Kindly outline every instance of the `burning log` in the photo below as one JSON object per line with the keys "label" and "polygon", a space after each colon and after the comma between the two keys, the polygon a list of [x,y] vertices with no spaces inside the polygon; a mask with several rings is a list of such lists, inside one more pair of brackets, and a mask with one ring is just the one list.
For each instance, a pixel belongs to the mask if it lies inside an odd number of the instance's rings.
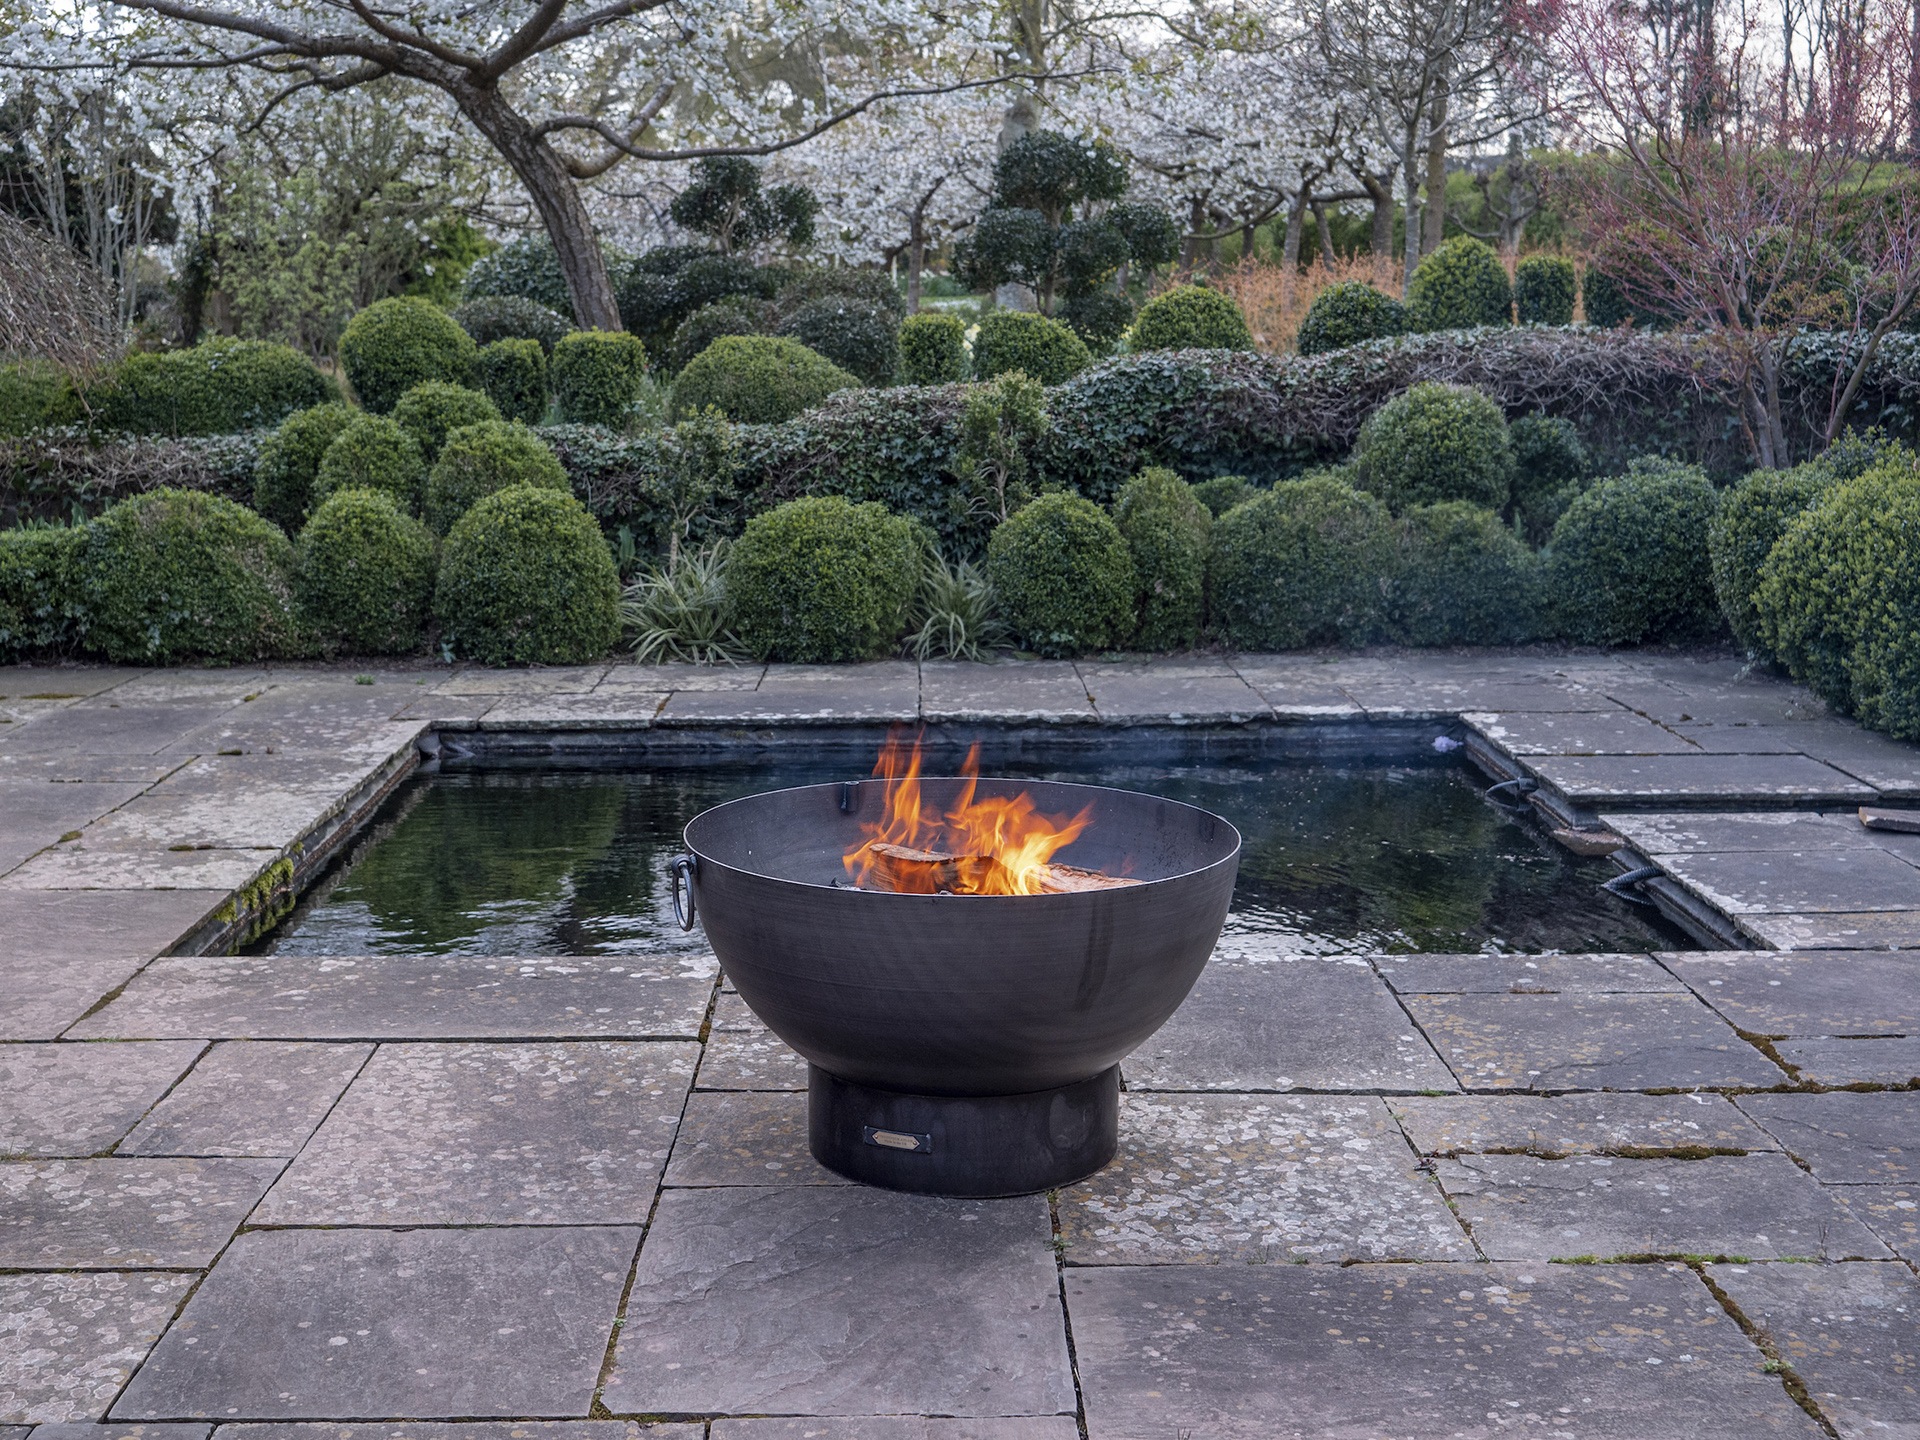
{"label": "burning log", "polygon": [[[1005,894],[1019,893],[1003,863],[991,855],[958,855],[875,841],[865,847],[873,862],[863,879],[863,888],[899,893]],[[1119,888],[1140,882],[1072,866],[1047,863],[1034,868],[1040,894],[1058,894]]]}

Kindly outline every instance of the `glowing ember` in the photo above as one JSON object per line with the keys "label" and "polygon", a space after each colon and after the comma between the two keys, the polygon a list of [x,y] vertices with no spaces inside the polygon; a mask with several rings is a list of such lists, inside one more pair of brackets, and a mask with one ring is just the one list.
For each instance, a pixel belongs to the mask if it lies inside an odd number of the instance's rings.
{"label": "glowing ember", "polygon": [[923,809],[920,782],[921,750],[917,738],[909,750],[896,735],[884,745],[873,773],[887,782],[882,820],[861,826],[866,839],[845,853],[844,864],[858,887],[897,893],[1007,895],[1054,894],[1135,884],[1133,880],[1053,863],[1052,856],[1078,838],[1089,824],[1090,808],[1070,818],[1040,815],[1026,792],[1007,798],[977,797],[978,745],[971,749],[960,771],[966,782],[951,809],[940,815]]}

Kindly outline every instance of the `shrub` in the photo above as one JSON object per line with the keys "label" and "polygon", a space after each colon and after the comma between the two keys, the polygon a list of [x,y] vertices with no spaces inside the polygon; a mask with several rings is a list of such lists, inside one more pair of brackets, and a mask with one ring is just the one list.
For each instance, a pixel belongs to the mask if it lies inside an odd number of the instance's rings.
{"label": "shrub", "polygon": [[544,416],[548,402],[548,366],[546,354],[539,342],[532,339],[509,338],[492,341],[482,346],[476,356],[472,373],[473,382],[491,399],[502,419],[537,424]]}
{"label": "shrub", "polygon": [[730,630],[725,583],[726,542],[721,539],[702,549],[674,549],[665,564],[648,567],[622,595],[620,614],[623,629],[632,635],[635,660],[643,665],[668,661],[702,664],[735,664],[745,656],[738,637]]}
{"label": "shrub", "polygon": [[405,393],[421,382],[435,380],[459,385],[466,380],[477,348],[474,341],[451,317],[421,297],[405,296],[381,300],[354,315],[344,330],[339,345],[341,364],[361,404],[378,415],[391,411]]}
{"label": "shrub", "polygon": [[748,652],[758,658],[803,663],[822,663],[868,659],[890,652],[900,639],[918,585],[921,551],[917,527],[874,503],[854,505],[835,495],[790,501],[751,519],[728,555],[724,580],[733,629]]}
{"label": "shrub", "polygon": [[343,429],[324,451],[309,497],[309,508],[316,508],[335,492],[350,489],[373,489],[387,492],[403,510],[418,512],[426,468],[416,441],[389,416],[362,414]]}
{"label": "shrub", "polygon": [[1010,629],[1024,647],[1048,656],[1069,656],[1124,645],[1131,633],[1136,583],[1133,561],[1126,541],[1112,519],[1083,497],[1056,492],[1042,496],[996,527],[988,546],[986,573]]}
{"label": "shrub", "polygon": [[832,392],[857,386],[858,379],[798,342],[786,337],[756,336],[725,336],[715,341],[684,368],[674,383],[672,414],[676,421],[712,406],[736,422],[769,424],[787,420],[820,403]]}
{"label": "shrub", "polygon": [[761,333],[761,326],[750,302],[740,297],[730,297],[702,307],[683,319],[674,330],[668,357],[670,367],[676,374],[715,340],[725,335],[748,335]]}
{"label": "shrub", "polygon": [[140,434],[209,435],[275,425],[291,413],[339,398],[336,386],[304,356],[286,345],[221,338],[207,341],[188,350],[136,354],[126,357],[88,399],[100,427]]}
{"label": "shrub", "polygon": [[1111,289],[1103,288],[1067,297],[1058,308],[1058,317],[1079,335],[1094,354],[1109,354],[1125,334],[1134,317],[1134,307],[1129,299]]}
{"label": "shrub", "polygon": [[1130,347],[1136,352],[1173,349],[1220,349],[1246,351],[1254,349],[1251,332],[1237,304],[1225,293],[1197,285],[1179,285],[1145,302],[1134,321],[1130,335]]}
{"label": "shrub", "polygon": [[1215,523],[1209,573],[1213,617],[1229,645],[1248,650],[1281,650],[1322,643],[1364,644],[1381,630],[1396,557],[1396,534],[1387,510],[1375,496],[1355,491],[1335,477],[1322,475],[1282,482],[1228,512]]}
{"label": "shrub", "polygon": [[1393,633],[1403,642],[1418,646],[1461,644],[1496,645],[1517,643],[1536,638],[1538,631],[1538,563],[1534,555],[1492,511],[1461,500],[1411,508],[1400,521],[1401,553],[1392,584],[1389,604]]}
{"label": "shrub", "polygon": [[1564,326],[1572,323],[1577,287],[1575,268],[1571,260],[1559,256],[1535,255],[1518,262],[1513,283],[1513,300],[1519,323]]}
{"label": "shrub", "polygon": [[995,309],[981,320],[973,344],[973,367],[976,378],[984,380],[1018,369],[1043,385],[1060,384],[1090,364],[1092,357],[1084,342],[1068,327],[1035,313]]}
{"label": "shrub", "polygon": [[455,654],[488,664],[582,664],[604,654],[619,636],[619,580],[600,527],[571,494],[530,486],[513,486],[482,498],[454,524],[445,542],[435,589],[434,610],[447,641]]}
{"label": "shrub", "polygon": [[890,310],[838,297],[825,296],[802,305],[779,322],[777,333],[792,337],[871,386],[891,385],[898,365],[897,321]]}
{"label": "shrub", "polygon": [[449,433],[459,428],[501,418],[500,410],[485,393],[440,381],[429,381],[413,387],[400,400],[392,412],[392,419],[414,439],[425,465],[431,467],[439,455]]}
{"label": "shrub", "polygon": [[204,494],[164,488],[117,504],[87,526],[73,562],[74,590],[87,624],[86,646],[117,662],[167,664],[193,659],[234,662],[273,658],[291,650],[294,632],[290,605],[295,564],[293,545],[276,526],[235,502]]}
{"label": "shrub", "polygon": [[908,385],[937,385],[965,381],[969,375],[970,364],[966,348],[965,323],[956,316],[936,311],[923,311],[907,317],[902,323],[898,335],[900,381]]}
{"label": "shrub", "polygon": [[49,362],[29,359],[0,364],[0,437],[24,435],[36,429],[73,424],[81,417],[80,399],[71,378],[65,371]]}
{"label": "shrub", "polygon": [[1415,330],[1427,331],[1509,325],[1512,294],[1506,271],[1491,246],[1470,236],[1455,236],[1419,261],[1409,284],[1408,303],[1410,323]]}
{"label": "shrub", "polygon": [[1298,329],[1296,343],[1299,355],[1310,356],[1337,350],[1361,342],[1403,334],[1410,328],[1404,304],[1361,281],[1343,281],[1324,288],[1316,295]]}
{"label": "shrub", "polygon": [[263,445],[254,470],[253,508],[291,535],[305,522],[311,503],[311,493],[323,457],[334,440],[357,419],[357,412],[343,403],[332,402],[295,413],[282,422]]}
{"label": "shrub", "polygon": [[84,537],[84,529],[61,527],[0,529],[0,663],[11,663],[35,653],[64,650],[75,641],[80,613],[73,591],[73,562]]}
{"label": "shrub", "polygon": [[1707,538],[1718,496],[1698,468],[1659,460],[1634,461],[1626,474],[1603,481],[1576,497],[1555,527],[1551,538],[1547,576],[1562,630],[1571,638],[1589,643],[1620,645],[1651,639],[1690,638],[1710,633],[1718,624]]}
{"label": "shrub", "polygon": [[[535,234],[511,241],[475,262],[467,271],[462,288],[463,297],[470,302],[479,298],[510,297],[530,300],[557,314],[572,315],[572,302],[555,246],[546,234]],[[615,247],[601,246],[610,274],[621,275],[634,261]]]}
{"label": "shrub", "polygon": [[576,331],[563,338],[554,349],[551,365],[552,388],[562,420],[574,423],[600,424],[618,428],[638,400],[646,373],[646,352],[640,340],[629,333],[613,331]]}
{"label": "shrub", "polygon": [[1207,508],[1211,516],[1216,519],[1258,493],[1257,488],[1242,476],[1228,475],[1212,477],[1192,485],[1194,497]]}
{"label": "shrub", "polygon": [[1151,467],[1125,485],[1114,506],[1114,520],[1128,547],[1135,571],[1135,646],[1148,650],[1182,650],[1198,644],[1203,617],[1206,566],[1212,517],[1187,483],[1171,470]]}
{"label": "shrub", "polygon": [[1508,432],[1514,458],[1514,470],[1509,499],[1503,512],[1531,545],[1543,545],[1559,517],[1582,486],[1590,470],[1591,459],[1575,425],[1570,420],[1533,413],[1509,422]]}
{"label": "shrub", "polygon": [[1507,425],[1498,404],[1473,388],[1429,382],[1416,385],[1386,403],[1362,424],[1355,454],[1361,486],[1379,496],[1395,514],[1415,505],[1461,499],[1495,509],[1508,502],[1514,473],[1514,461]]}
{"label": "shrub", "polygon": [[1785,470],[1756,470],[1722,495],[1707,536],[1714,592],[1737,643],[1751,654],[1770,661],[1775,659],[1762,641],[1761,618],[1754,599],[1766,559],[1792,522],[1818,500],[1837,482],[1832,468],[1822,459]]}
{"label": "shrub", "polygon": [[573,327],[567,316],[533,300],[518,296],[491,295],[466,301],[449,312],[453,319],[482,348],[507,339],[537,341],[544,355],[550,354],[554,347]]}
{"label": "shrub", "polygon": [[1910,448],[1890,435],[1882,427],[1874,426],[1862,431],[1850,427],[1818,457],[1839,481],[1850,480],[1885,463],[1894,462],[1912,466],[1920,462]]}
{"label": "shrub", "polygon": [[424,524],[400,511],[386,491],[345,489],[332,495],[316,509],[299,538],[294,592],[296,613],[306,634],[326,650],[377,654],[408,653],[421,647],[430,607],[434,577],[434,543]]}
{"label": "shrub", "polygon": [[554,454],[533,432],[521,424],[491,420],[460,428],[451,434],[427,477],[425,507],[426,523],[435,534],[445,534],[480,498],[518,484],[571,492],[567,474]]}
{"label": "shrub", "polygon": [[906,298],[886,270],[843,266],[820,266],[810,265],[787,270],[778,275],[775,299],[783,314],[791,312],[808,303],[824,298],[844,299],[885,311],[897,322],[906,316]]}

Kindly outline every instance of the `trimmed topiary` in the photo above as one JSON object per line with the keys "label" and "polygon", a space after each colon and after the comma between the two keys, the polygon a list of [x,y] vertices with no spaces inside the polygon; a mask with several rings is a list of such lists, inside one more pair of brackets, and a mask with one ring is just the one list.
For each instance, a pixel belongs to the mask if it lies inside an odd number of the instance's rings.
{"label": "trimmed topiary", "polygon": [[453,309],[450,315],[480,348],[508,339],[536,341],[545,356],[574,327],[565,315],[536,301],[519,296],[495,295],[469,300]]}
{"label": "trimmed topiary", "polygon": [[41,428],[73,424],[81,418],[82,408],[79,395],[70,376],[61,368],[43,360],[25,359],[0,364],[0,437],[20,436]]}
{"label": "trimmed topiary", "polygon": [[1084,342],[1066,326],[1035,313],[996,309],[982,318],[975,335],[972,360],[975,378],[985,380],[1017,369],[1045,386],[1061,384],[1091,363],[1092,357]]}
{"label": "trimmed topiary", "polygon": [[671,417],[677,421],[713,407],[735,422],[770,424],[788,420],[822,402],[830,393],[859,386],[858,379],[790,337],[756,336],[722,336],[688,364],[674,381]]}
{"label": "trimmed topiary", "polygon": [[1520,261],[1516,267],[1512,290],[1515,310],[1519,323],[1561,326],[1571,325],[1578,286],[1575,268],[1572,261],[1561,256],[1534,255]]}
{"label": "trimmed topiary", "polygon": [[916,525],[872,502],[857,505],[835,496],[793,500],[752,518],[728,552],[724,579],[731,629],[755,658],[803,663],[827,663],[868,659],[892,652],[900,640],[919,581],[923,543]]}
{"label": "trimmed topiary", "polygon": [[1196,499],[1206,507],[1212,517],[1216,519],[1257,494],[1259,490],[1244,477],[1231,475],[1212,477],[1194,484],[1191,488]]}
{"label": "trimmed topiary", "polygon": [[676,374],[716,339],[726,335],[748,335],[761,333],[761,325],[754,309],[756,302],[740,297],[730,297],[702,307],[686,317],[674,330],[668,357],[669,366]]}
{"label": "trimmed topiary", "polygon": [[103,429],[178,436],[221,434],[276,425],[291,413],[339,398],[336,385],[292,347],[268,342],[215,338],[187,350],[128,355],[87,398],[96,423]]}
{"label": "trimmed topiary", "polygon": [[646,349],[638,338],[623,331],[576,331],[563,338],[554,349],[550,370],[552,390],[563,421],[617,427],[623,424],[640,396],[646,373]]}
{"label": "trimmed topiary", "polygon": [[1295,346],[1302,357],[1325,353],[1366,341],[1405,334],[1410,326],[1406,308],[1402,303],[1361,281],[1343,281],[1326,287],[1316,295],[1298,329]]}
{"label": "trimmed topiary", "polygon": [[1361,427],[1355,454],[1359,486],[1379,496],[1395,514],[1417,505],[1464,499],[1494,509],[1508,503],[1514,472],[1514,459],[1504,414],[1494,401],[1474,388],[1424,381],[1395,396],[1371,415]]}
{"label": "trimmed topiary", "polygon": [[523,484],[483,497],[453,526],[445,542],[435,589],[434,610],[448,645],[459,656],[489,664],[584,664],[604,654],[619,637],[619,581],[612,557],[598,524],[573,495]]}
{"label": "trimmed topiary", "polygon": [[1566,636],[1587,643],[1612,645],[1701,637],[1719,628],[1720,616],[1714,595],[1707,535],[1719,498],[1698,468],[1663,460],[1635,460],[1626,474],[1605,480],[1576,497],[1553,530],[1546,569],[1551,601]]}
{"label": "trimmed topiary", "polygon": [[1149,468],[1125,484],[1114,505],[1114,520],[1132,556],[1135,575],[1135,619],[1133,644],[1139,649],[1159,651],[1190,649],[1199,642],[1203,618],[1206,566],[1213,517],[1190,485],[1171,469]]}
{"label": "trimmed topiary", "polygon": [[1483,241],[1462,235],[1450,239],[1419,261],[1408,287],[1408,312],[1413,330],[1430,331],[1487,326],[1504,326],[1511,323],[1512,288],[1508,276],[1495,251]]}
{"label": "trimmed topiary", "polygon": [[1397,639],[1414,646],[1462,644],[1491,645],[1515,644],[1536,638],[1540,632],[1538,563],[1535,556],[1494,512],[1462,500],[1409,509],[1400,524],[1401,552],[1388,599],[1392,631]]}
{"label": "trimmed topiary", "polygon": [[1824,460],[1817,460],[1786,470],[1755,470],[1722,495],[1707,536],[1715,595],[1737,643],[1758,659],[1775,660],[1762,639],[1761,617],[1754,601],[1766,560],[1791,523],[1814,504],[1837,482],[1834,472]]}
{"label": "trimmed topiary", "polygon": [[1509,422],[1508,433],[1515,462],[1509,497],[1503,512],[1531,545],[1543,545],[1559,517],[1583,485],[1591,466],[1591,459],[1575,425],[1570,420],[1533,413]]}
{"label": "trimmed topiary", "polygon": [[970,376],[970,363],[966,346],[966,325],[957,316],[935,311],[923,311],[907,317],[902,323],[899,332],[899,377],[902,384],[926,386],[962,382]]}
{"label": "trimmed topiary", "polygon": [[1134,306],[1126,296],[1106,287],[1068,297],[1058,305],[1057,317],[1083,339],[1092,353],[1103,355],[1110,353],[1124,336],[1134,317]]}
{"label": "trimmed topiary", "polygon": [[538,424],[545,415],[549,396],[548,364],[545,352],[537,340],[509,338],[494,341],[482,346],[476,356],[472,372],[472,380],[492,401],[502,419]]}
{"label": "trimmed topiary", "polygon": [[783,312],[792,312],[802,305],[823,298],[843,299],[884,310],[897,322],[906,315],[906,298],[887,270],[844,266],[808,265],[784,270],[779,274],[775,298]]}
{"label": "trimmed topiary", "polygon": [[85,536],[83,528],[47,527],[0,530],[0,664],[10,664],[32,655],[65,651],[77,640],[81,613],[73,589],[73,564]]}
{"label": "trimmed topiary", "polygon": [[778,324],[776,333],[792,337],[872,387],[892,384],[899,361],[897,333],[898,323],[891,310],[842,297],[824,296],[797,307]]}
{"label": "trimmed topiary", "polygon": [[116,504],[87,526],[73,561],[74,592],[87,624],[85,646],[119,663],[168,664],[197,659],[234,663],[274,658],[293,650],[295,633],[291,605],[295,558],[292,544],[276,526],[236,502],[201,492],[161,489]]}
{"label": "trimmed topiary", "polygon": [[1226,294],[1200,285],[1179,285],[1147,301],[1139,310],[1128,339],[1133,352],[1174,349],[1219,349],[1246,351],[1254,348],[1251,332],[1238,305]]}
{"label": "trimmed topiary", "polygon": [[1382,630],[1397,557],[1397,537],[1393,520],[1377,497],[1357,491],[1333,476],[1318,475],[1280,483],[1226,513],[1214,524],[1209,587],[1213,617],[1227,643],[1244,650],[1286,650],[1313,644],[1363,645]]}
{"label": "trimmed topiary", "polygon": [[418,512],[426,468],[418,446],[410,434],[388,416],[362,414],[345,427],[324,452],[310,492],[309,509],[315,509],[334,493],[349,489],[373,489],[387,492],[405,512]]}
{"label": "trimmed topiary", "polygon": [[432,467],[449,433],[456,429],[502,418],[499,409],[487,395],[474,389],[438,381],[429,381],[413,387],[401,399],[392,411],[392,419],[414,439],[425,465]]}
{"label": "trimmed topiary", "polygon": [[407,391],[426,380],[462,384],[467,379],[477,348],[474,341],[451,316],[421,297],[405,296],[381,300],[352,316],[342,335],[339,348],[342,367],[363,407],[377,414],[388,414]]}
{"label": "trimmed topiary", "polygon": [[1136,574],[1129,546],[1111,517],[1081,496],[1056,492],[1044,495],[1012,515],[994,530],[988,546],[986,573],[1010,629],[1024,647],[1046,656],[1065,657],[1118,647],[1129,640],[1135,613]]}
{"label": "trimmed topiary", "polygon": [[492,420],[460,428],[449,436],[426,481],[425,519],[435,534],[445,534],[480,498],[511,486],[525,485],[571,492],[567,473],[549,447],[525,425]]}
{"label": "trimmed topiary", "polygon": [[386,492],[371,490],[343,490],[331,496],[317,508],[299,537],[294,595],[296,611],[305,634],[326,651],[377,654],[407,653],[421,646],[430,609],[434,578],[434,543],[424,524],[399,510]]}
{"label": "trimmed topiary", "polygon": [[311,493],[323,457],[334,440],[358,418],[358,412],[343,403],[334,402],[306,409],[288,417],[265,441],[255,466],[254,509],[292,535],[306,520],[312,502]]}

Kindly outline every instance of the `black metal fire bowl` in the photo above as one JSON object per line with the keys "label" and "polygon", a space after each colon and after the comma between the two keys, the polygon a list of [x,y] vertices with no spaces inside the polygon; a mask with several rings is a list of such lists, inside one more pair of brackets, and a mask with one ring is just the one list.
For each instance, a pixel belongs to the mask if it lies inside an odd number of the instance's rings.
{"label": "black metal fire bowl", "polygon": [[[816,785],[752,796],[704,811],[685,828],[694,909],[727,975],[756,1014],[810,1064],[810,1136],[815,1159],[849,1178],[899,1190],[970,1197],[1030,1193],[1084,1178],[1111,1160],[1117,1141],[1118,1062],[1171,1017],[1203,969],[1224,924],[1237,870],[1241,836],[1229,822],[1197,808],[1143,794],[1073,783],[979,780],[981,798],[1027,793],[1042,814],[1069,816],[1091,806],[1088,829],[1057,859],[1142,882],[1100,891],[1032,896],[894,894],[852,889],[842,860],[885,805],[882,780]],[[922,801],[934,813],[950,807],[963,780],[921,779]]]}

